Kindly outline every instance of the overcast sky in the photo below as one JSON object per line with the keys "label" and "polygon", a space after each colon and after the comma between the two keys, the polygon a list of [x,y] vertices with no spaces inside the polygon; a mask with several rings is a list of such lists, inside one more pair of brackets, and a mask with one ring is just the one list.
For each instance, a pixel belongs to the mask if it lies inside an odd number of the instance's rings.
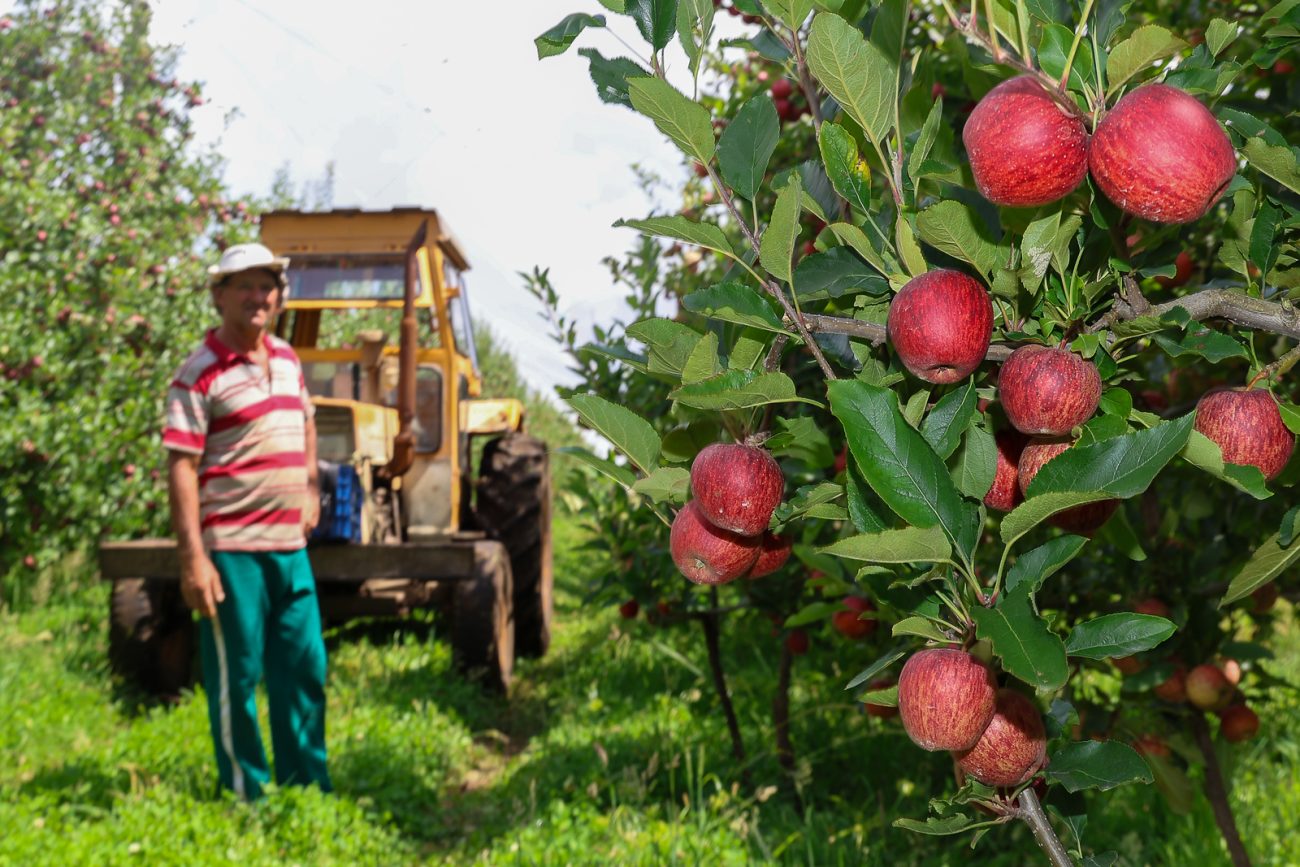
{"label": "overcast sky", "polygon": [[[566,311],[584,324],[609,320],[622,306],[600,258],[626,250],[635,238],[632,230],[611,228],[616,218],[644,216],[653,206],[637,187],[630,165],[636,161],[670,177],[685,177],[681,157],[644,117],[598,100],[584,59],[573,52],[538,62],[532,40],[572,11],[603,12],[596,0],[530,0],[526,2],[338,2],[334,0],[201,0],[155,0],[154,41],[181,47],[180,77],[203,82],[207,104],[194,112],[200,138],[215,144],[227,162],[226,180],[235,193],[267,193],[276,169],[288,163],[297,183],[322,177],[328,162],[336,165],[335,206],[381,209],[404,205],[436,206],[461,242],[473,267],[467,278],[476,319],[488,321],[521,362],[521,372],[540,390],[566,380],[565,364],[516,273],[548,265]],[[628,53],[611,32],[589,29],[578,42],[612,56]],[[644,46],[629,18],[609,15],[612,30],[639,50]],[[685,75],[684,60],[677,59],[675,72]]]}

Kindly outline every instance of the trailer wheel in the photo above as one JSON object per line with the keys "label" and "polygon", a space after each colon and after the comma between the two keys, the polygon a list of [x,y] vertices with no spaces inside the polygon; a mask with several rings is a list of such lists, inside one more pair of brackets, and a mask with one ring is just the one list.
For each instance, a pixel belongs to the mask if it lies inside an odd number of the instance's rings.
{"label": "trailer wheel", "polygon": [[193,685],[195,672],[194,659],[197,642],[197,632],[189,610],[184,604],[177,583],[128,578],[113,581],[110,599],[109,660],[111,670],[130,685],[152,696],[166,700],[178,699],[182,690]]}
{"label": "trailer wheel", "polygon": [[542,657],[549,647],[553,604],[553,590],[549,456],[545,442],[522,433],[510,433],[489,442],[484,448],[477,485],[476,511],[479,524],[493,538],[504,544],[509,552],[514,583],[513,600],[516,648],[520,656]]}
{"label": "trailer wheel", "polygon": [[473,576],[455,583],[451,616],[451,642],[456,666],[472,677],[480,678],[489,689],[503,693],[508,691],[512,674],[514,655],[515,625],[511,617],[512,583],[510,560],[505,549],[500,543],[488,541],[474,544],[475,568]]}

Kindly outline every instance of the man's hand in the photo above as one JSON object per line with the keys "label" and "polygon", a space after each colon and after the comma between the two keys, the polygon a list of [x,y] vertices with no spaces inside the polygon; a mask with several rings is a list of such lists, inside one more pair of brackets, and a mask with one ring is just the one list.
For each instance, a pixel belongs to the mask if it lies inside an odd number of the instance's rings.
{"label": "man's hand", "polygon": [[301,513],[304,538],[310,538],[310,534],[319,522],[320,504],[319,494],[309,490]]}
{"label": "man's hand", "polygon": [[205,617],[212,618],[216,615],[217,605],[224,601],[225,596],[219,574],[205,552],[192,562],[185,565],[182,570],[181,585],[182,596],[187,605]]}

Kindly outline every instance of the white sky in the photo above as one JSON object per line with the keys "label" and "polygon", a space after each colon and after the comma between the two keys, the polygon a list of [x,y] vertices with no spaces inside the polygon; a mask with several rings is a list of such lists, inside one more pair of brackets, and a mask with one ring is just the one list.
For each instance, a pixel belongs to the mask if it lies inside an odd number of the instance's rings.
{"label": "white sky", "polygon": [[[288,162],[296,185],[320,178],[329,162],[335,162],[335,206],[383,209],[405,204],[437,207],[457,236],[473,266],[468,278],[474,316],[489,322],[520,362],[521,373],[540,391],[569,379],[559,352],[516,272],[548,266],[565,311],[583,324],[608,321],[622,308],[621,291],[612,286],[601,257],[620,254],[634,241],[634,231],[610,226],[619,217],[642,217],[652,209],[629,168],[635,161],[672,179],[686,176],[680,155],[649,121],[625,108],[600,103],[578,47],[592,46],[608,57],[629,53],[608,30],[590,29],[567,54],[538,62],[533,39],[572,12],[605,13],[595,0],[518,0],[506,3],[375,0],[361,4],[331,0],[154,0],[153,42],[180,46],[179,77],[203,82],[207,104],[193,112],[201,142],[214,142],[227,162],[226,181],[233,192],[265,194],[277,169]],[[612,29],[640,52],[645,46],[629,17],[606,14]],[[687,72],[679,48],[669,67],[678,83]],[[735,28],[724,14],[718,24]]]}

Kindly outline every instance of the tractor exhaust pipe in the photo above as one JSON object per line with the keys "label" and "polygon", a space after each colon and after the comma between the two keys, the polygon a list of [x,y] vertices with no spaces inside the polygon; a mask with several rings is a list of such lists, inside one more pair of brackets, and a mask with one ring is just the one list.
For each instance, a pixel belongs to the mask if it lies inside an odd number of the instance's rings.
{"label": "tractor exhaust pipe", "polygon": [[392,460],[379,472],[382,477],[390,480],[404,475],[413,466],[415,454],[415,439],[412,429],[416,399],[417,352],[418,338],[415,301],[419,278],[419,250],[426,245],[428,225],[425,220],[412,238],[406,249],[404,306],[400,329],[398,399],[399,431],[394,441]]}

